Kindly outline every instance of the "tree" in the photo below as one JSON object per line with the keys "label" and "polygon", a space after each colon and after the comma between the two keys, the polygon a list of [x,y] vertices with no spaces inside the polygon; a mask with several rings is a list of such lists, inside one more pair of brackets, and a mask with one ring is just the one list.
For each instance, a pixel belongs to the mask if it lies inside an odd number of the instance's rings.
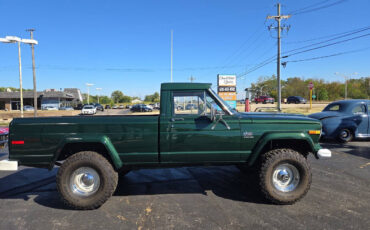
{"label": "tree", "polygon": [[121,91],[117,90],[113,92],[112,91],[111,97],[114,103],[120,103],[121,99],[125,96],[124,95]]}
{"label": "tree", "polygon": [[159,102],[160,98],[160,96],[158,92],[153,93],[155,94],[150,95],[146,95],[144,101],[151,102]]}

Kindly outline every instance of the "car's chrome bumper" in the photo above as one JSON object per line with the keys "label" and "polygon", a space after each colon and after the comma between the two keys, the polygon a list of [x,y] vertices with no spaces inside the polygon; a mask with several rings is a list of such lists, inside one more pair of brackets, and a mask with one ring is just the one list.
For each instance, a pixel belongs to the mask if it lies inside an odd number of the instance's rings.
{"label": "car's chrome bumper", "polygon": [[331,151],[328,149],[320,149],[319,151],[318,149],[317,155],[319,159],[326,158],[330,158],[332,155]]}
{"label": "car's chrome bumper", "polygon": [[18,161],[10,161],[6,159],[7,160],[1,160],[0,163],[0,171],[17,171],[18,169]]}

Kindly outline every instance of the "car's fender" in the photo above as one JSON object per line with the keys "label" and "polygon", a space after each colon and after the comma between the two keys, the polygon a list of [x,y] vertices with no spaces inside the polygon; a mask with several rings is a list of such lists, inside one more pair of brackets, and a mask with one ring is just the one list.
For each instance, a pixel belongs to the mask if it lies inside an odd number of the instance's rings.
{"label": "car's fender", "polygon": [[123,164],[116,150],[109,137],[108,137],[104,135],[94,135],[89,134],[85,135],[81,135],[77,136],[67,137],[62,140],[58,146],[56,153],[55,152],[53,160],[51,163],[50,168],[52,168],[62,151],[66,144],[73,143],[98,143],[103,144],[107,151],[113,163],[115,168],[117,169],[121,168]]}
{"label": "car's fender", "polygon": [[315,144],[312,139],[309,135],[308,133],[300,132],[289,132],[281,133],[283,132],[275,133],[277,132],[273,132],[271,133],[266,133],[263,135],[261,137],[257,142],[254,147],[251,154],[248,158],[247,161],[249,166],[252,166],[255,162],[258,157],[262,152],[266,144],[267,144],[271,141],[276,140],[301,140],[306,141],[310,149],[307,151],[314,153],[316,156],[317,151],[322,147],[318,144],[319,143]]}

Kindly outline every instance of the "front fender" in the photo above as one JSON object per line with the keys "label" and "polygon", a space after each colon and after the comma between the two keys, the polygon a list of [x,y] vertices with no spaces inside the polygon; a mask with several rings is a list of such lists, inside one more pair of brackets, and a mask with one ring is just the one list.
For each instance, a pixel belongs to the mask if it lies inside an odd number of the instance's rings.
{"label": "front fender", "polygon": [[262,152],[263,149],[268,142],[275,140],[302,140],[306,141],[310,148],[309,151],[310,152],[314,153],[316,155],[317,151],[322,148],[321,147],[318,143],[314,143],[312,139],[309,135],[308,133],[298,132],[290,132],[284,133],[278,132],[280,133],[269,133],[262,135],[262,136],[256,144],[252,151],[252,153],[247,160],[249,166],[252,166],[255,162],[258,157]]}
{"label": "front fender", "polygon": [[110,138],[104,135],[82,135],[84,136],[72,137],[67,137],[62,140],[59,144],[55,154],[54,157],[53,161],[51,163],[50,168],[52,168],[62,151],[65,145],[71,143],[99,143],[103,144],[107,151],[109,155],[110,156],[115,168],[117,169],[121,168],[123,164],[114,146],[110,140]]}

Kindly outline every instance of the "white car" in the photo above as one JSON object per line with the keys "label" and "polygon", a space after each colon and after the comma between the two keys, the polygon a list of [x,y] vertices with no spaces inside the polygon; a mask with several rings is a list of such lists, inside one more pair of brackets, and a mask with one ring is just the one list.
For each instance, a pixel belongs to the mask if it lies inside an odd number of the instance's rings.
{"label": "white car", "polygon": [[29,105],[25,105],[23,108],[24,111],[34,111],[34,107],[33,107]]}
{"label": "white car", "polygon": [[82,109],[81,114],[84,115],[92,115],[96,114],[96,107],[92,105],[85,105]]}
{"label": "white car", "polygon": [[43,110],[58,110],[58,108],[53,106],[45,106],[44,105]]}

